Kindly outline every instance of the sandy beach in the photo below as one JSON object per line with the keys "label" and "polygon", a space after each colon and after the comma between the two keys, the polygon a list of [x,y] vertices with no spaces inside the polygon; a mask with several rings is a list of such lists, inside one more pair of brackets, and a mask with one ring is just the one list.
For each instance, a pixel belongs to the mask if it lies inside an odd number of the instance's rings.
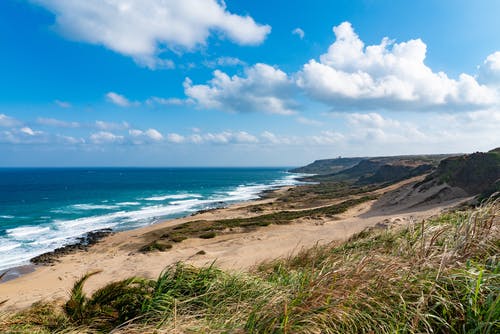
{"label": "sandy beach", "polygon": [[[23,309],[38,301],[65,300],[74,282],[87,272],[101,271],[87,281],[86,290],[90,292],[112,281],[135,276],[154,278],[167,266],[180,261],[199,266],[214,264],[225,269],[235,271],[248,270],[263,261],[289,256],[305,248],[334,241],[344,240],[368,227],[387,227],[420,221],[457,204],[458,200],[412,210],[404,210],[400,212],[395,208],[388,212],[374,208],[374,200],[360,204],[333,218],[303,219],[287,225],[270,225],[248,232],[235,231],[211,239],[191,238],[174,245],[172,249],[162,252],[141,253],[137,249],[147,241],[147,236],[157,230],[191,221],[224,219],[256,215],[248,208],[257,204],[268,204],[277,200],[275,196],[265,199],[237,204],[226,208],[200,213],[196,215],[164,222],[139,229],[116,233],[106,238],[86,251],[80,251],[62,257],[52,266],[37,266],[36,270],[20,277],[0,284],[0,296],[8,301],[3,307],[7,309]],[[375,193],[382,194],[415,181],[415,177],[378,190]],[[290,188],[286,187],[276,192],[285,192]]]}

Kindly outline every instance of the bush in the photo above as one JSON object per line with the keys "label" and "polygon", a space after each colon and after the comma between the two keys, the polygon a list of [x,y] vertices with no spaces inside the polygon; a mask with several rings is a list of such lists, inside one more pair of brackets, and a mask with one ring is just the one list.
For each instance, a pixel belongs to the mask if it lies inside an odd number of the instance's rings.
{"label": "bush", "polygon": [[199,238],[206,239],[208,239],[216,237],[217,233],[213,231],[209,231],[209,232],[204,233],[199,236]]}

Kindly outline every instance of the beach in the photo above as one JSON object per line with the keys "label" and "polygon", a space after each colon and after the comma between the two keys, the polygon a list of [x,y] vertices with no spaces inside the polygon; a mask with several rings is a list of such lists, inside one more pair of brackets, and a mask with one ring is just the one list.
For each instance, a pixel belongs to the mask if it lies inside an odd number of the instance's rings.
{"label": "beach", "polygon": [[[213,265],[231,271],[248,271],[263,261],[290,256],[315,245],[345,240],[367,228],[385,228],[417,222],[439,213],[445,209],[456,205],[464,199],[451,201],[412,210],[400,210],[393,208],[389,211],[374,209],[375,199],[352,206],[346,211],[333,217],[307,217],[295,220],[286,225],[271,225],[249,230],[234,228],[209,239],[197,238],[190,238],[174,244],[172,248],[165,251],[142,252],[138,249],[151,242],[151,238],[163,229],[190,222],[253,217],[267,212],[255,212],[255,206],[268,207],[278,211],[282,204],[276,201],[278,197],[290,191],[291,187],[283,187],[262,199],[235,204],[225,208],[215,209],[133,230],[119,232],[107,237],[83,251],[76,251],[58,258],[53,265],[37,266],[33,272],[28,272],[20,277],[0,284],[0,297],[8,300],[3,308],[10,309],[23,309],[38,301],[64,301],[76,280],[88,272],[100,271],[86,282],[86,292],[92,292],[110,282],[134,276],[153,278],[157,277],[165,267],[182,261],[196,266]],[[380,195],[422,179],[418,177],[407,180],[373,191],[373,195]],[[329,199],[328,204],[341,203],[344,199]]]}

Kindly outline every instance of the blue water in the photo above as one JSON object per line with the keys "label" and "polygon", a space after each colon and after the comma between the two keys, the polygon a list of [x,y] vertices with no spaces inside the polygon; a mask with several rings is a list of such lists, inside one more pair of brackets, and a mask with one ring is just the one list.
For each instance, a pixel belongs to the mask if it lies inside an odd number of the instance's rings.
{"label": "blue water", "polygon": [[111,228],[118,231],[136,228],[152,224],[162,220],[188,215],[199,210],[216,207],[257,198],[262,191],[285,185],[292,185],[298,183],[296,174],[288,174],[285,169],[274,168],[72,168],[70,169],[0,169],[0,270],[28,263],[30,258],[72,242],[81,235],[96,229]]}

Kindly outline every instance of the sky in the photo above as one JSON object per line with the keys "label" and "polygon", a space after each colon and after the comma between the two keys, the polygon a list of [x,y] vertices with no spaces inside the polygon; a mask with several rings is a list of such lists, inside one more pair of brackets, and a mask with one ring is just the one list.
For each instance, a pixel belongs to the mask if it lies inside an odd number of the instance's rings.
{"label": "sky", "polygon": [[410,1],[384,0],[247,1],[237,0],[1,0],[0,8],[0,167],[133,166],[300,166],[317,159],[345,156],[368,156],[486,151],[500,146],[500,5],[499,1],[433,0]]}

